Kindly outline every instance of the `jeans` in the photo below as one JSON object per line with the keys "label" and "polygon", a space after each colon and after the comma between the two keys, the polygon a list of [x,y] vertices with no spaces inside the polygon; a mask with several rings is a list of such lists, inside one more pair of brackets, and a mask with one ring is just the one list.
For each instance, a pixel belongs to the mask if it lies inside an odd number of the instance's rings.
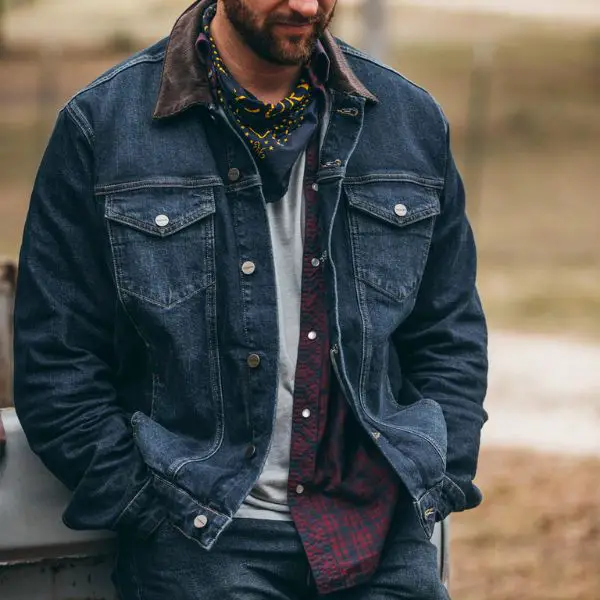
{"label": "jeans", "polygon": [[388,538],[379,568],[371,581],[353,588],[324,596],[318,594],[311,576],[309,565],[298,534],[292,522],[238,519],[224,532],[209,553],[170,524],[165,522],[149,541],[122,538],[114,578],[121,600],[316,600],[323,597],[329,600],[449,600],[449,596],[438,575],[436,548],[429,540],[411,507],[400,510]]}

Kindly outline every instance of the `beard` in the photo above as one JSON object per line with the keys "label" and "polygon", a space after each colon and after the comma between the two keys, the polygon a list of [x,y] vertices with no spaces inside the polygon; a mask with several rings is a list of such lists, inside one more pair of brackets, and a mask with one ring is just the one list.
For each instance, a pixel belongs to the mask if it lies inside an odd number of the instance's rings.
{"label": "beard", "polygon": [[[251,1],[245,0],[223,0],[223,5],[226,17],[248,47],[258,56],[264,60],[273,64],[288,66],[301,65],[309,61],[317,41],[323,34],[329,25],[334,15],[334,8],[327,14],[321,8],[315,17],[307,19],[298,14],[286,15],[269,14],[261,23],[260,17],[251,10]],[[291,33],[286,35],[277,30],[280,24],[293,25],[310,25],[311,29],[297,34]]]}

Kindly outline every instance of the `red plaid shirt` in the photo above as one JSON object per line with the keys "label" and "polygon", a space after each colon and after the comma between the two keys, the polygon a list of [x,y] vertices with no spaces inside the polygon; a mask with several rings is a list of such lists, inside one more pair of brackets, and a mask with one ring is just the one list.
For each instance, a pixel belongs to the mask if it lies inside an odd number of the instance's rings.
{"label": "red plaid shirt", "polygon": [[300,341],[297,367],[296,371],[288,495],[291,513],[302,540],[319,593],[326,594],[367,582],[377,569],[396,506],[399,493],[398,479],[379,450],[354,417],[331,370],[327,318],[324,270],[318,220],[318,192],[313,186],[318,166],[318,145],[314,142],[308,150],[304,188],[306,203],[306,218],[302,284]]}
{"label": "red plaid shirt", "polygon": [[[369,580],[377,568],[399,495],[399,484],[396,476],[379,450],[357,422],[331,372],[325,293],[324,263],[318,220],[318,193],[313,187],[318,167],[318,136],[308,149],[304,182],[306,219],[303,262],[300,339],[295,384],[288,495],[291,514],[304,546],[319,593],[323,595],[355,586]],[[319,46],[308,71],[312,84],[324,94],[330,61]],[[197,46],[201,56],[208,56],[209,45],[205,35],[201,32]],[[216,77],[211,77],[212,84],[217,86]]]}

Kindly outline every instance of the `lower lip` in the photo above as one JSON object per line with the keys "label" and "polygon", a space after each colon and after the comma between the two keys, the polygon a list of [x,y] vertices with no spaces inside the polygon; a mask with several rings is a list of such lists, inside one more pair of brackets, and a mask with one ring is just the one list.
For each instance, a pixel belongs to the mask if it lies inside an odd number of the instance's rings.
{"label": "lower lip", "polygon": [[306,25],[294,25],[290,24],[278,23],[277,26],[278,27],[285,30],[289,32],[298,33],[304,33],[308,32],[312,30],[313,26],[308,24]]}

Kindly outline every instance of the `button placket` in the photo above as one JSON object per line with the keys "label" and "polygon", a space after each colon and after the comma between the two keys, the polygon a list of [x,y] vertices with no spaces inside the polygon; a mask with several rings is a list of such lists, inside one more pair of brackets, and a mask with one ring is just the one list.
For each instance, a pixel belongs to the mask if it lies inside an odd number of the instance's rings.
{"label": "button placket", "polygon": [[[294,392],[294,403],[292,436],[290,454],[289,490],[291,502],[295,500],[301,504],[307,501],[311,474],[314,472],[318,439],[318,417],[320,402],[320,387],[312,385],[312,381],[322,376],[324,348],[328,347],[327,339],[326,308],[324,304],[325,284],[322,269],[324,259],[318,222],[318,196],[319,186],[314,178],[319,167],[317,144],[307,152],[305,180],[306,203],[305,208],[305,233],[302,278],[300,345]],[[342,165],[341,161],[332,161],[325,166],[331,168]]]}

